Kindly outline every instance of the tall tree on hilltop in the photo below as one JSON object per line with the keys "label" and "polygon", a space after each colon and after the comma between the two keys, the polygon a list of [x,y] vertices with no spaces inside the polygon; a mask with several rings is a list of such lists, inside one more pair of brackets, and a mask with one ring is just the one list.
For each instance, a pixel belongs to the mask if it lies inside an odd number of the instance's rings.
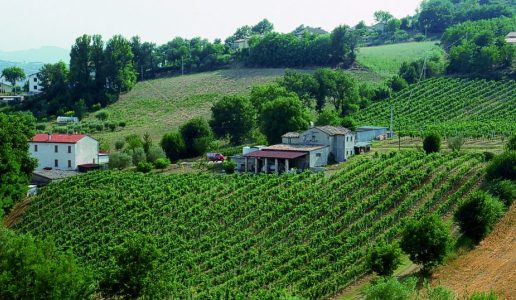
{"label": "tall tree on hilltop", "polygon": [[136,73],[133,64],[133,55],[129,41],[120,35],[115,35],[107,42],[105,52],[105,62],[104,64],[106,73],[107,85],[110,89],[117,93],[128,91],[133,87],[136,81]]}
{"label": "tall tree on hilltop", "polygon": [[13,88],[14,89],[15,89],[17,81],[22,80],[26,78],[25,72],[21,68],[17,67],[9,67],[2,70],[2,75],[6,80],[12,84]]}
{"label": "tall tree on hilltop", "polygon": [[332,62],[336,65],[341,63],[344,67],[348,67],[355,61],[356,55],[355,51],[357,46],[358,40],[356,35],[350,27],[345,25],[336,27],[331,34],[332,60]]}
{"label": "tall tree on hilltop", "polygon": [[70,83],[72,87],[72,92],[75,98],[81,98],[84,94],[88,93],[92,86],[92,80],[91,75],[93,70],[91,62],[91,58],[92,46],[91,47],[92,39],[90,35],[84,35],[78,38],[77,38],[75,43],[72,47],[70,54]]}

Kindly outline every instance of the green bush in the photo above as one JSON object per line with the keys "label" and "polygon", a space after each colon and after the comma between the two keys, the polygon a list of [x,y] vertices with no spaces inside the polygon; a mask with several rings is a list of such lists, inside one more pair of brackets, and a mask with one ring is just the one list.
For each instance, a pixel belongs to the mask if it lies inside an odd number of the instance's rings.
{"label": "green bush", "polygon": [[120,152],[116,152],[109,155],[109,168],[112,169],[124,169],[130,167],[132,163],[132,157],[129,155],[125,153]]}
{"label": "green bush", "polygon": [[399,282],[396,278],[391,277],[381,278],[365,289],[365,300],[398,300],[410,299],[410,296],[415,293],[416,284],[417,282],[415,278],[410,278],[403,282]]}
{"label": "green bush", "polygon": [[162,170],[166,168],[170,165],[170,161],[166,158],[158,158],[154,163],[155,167]]}
{"label": "green bush", "polygon": [[143,148],[142,147],[138,147],[131,150],[131,149],[126,152],[132,157],[132,161],[133,165],[137,166],[142,162],[146,162],[147,160],[146,154]]}
{"label": "green bush", "polygon": [[388,84],[393,91],[396,92],[400,91],[405,88],[408,87],[408,83],[403,78],[398,75],[394,76],[388,81]]}
{"label": "green bush", "polygon": [[397,244],[389,244],[381,243],[371,248],[368,252],[367,260],[368,265],[371,270],[382,276],[388,276],[392,275],[401,262],[401,250]]}
{"label": "green bush", "polygon": [[440,150],[441,144],[441,137],[436,133],[431,133],[425,136],[423,143],[423,148],[427,154],[428,154],[441,151]]}
{"label": "green bush", "polygon": [[503,179],[516,180],[516,151],[507,151],[495,157],[486,168],[486,172],[487,178],[491,180],[494,179]]}
{"label": "green bush", "polygon": [[125,141],[123,140],[118,140],[120,141],[116,141],[115,144],[115,148],[118,152],[119,151],[123,149],[125,145]]}
{"label": "green bush", "polygon": [[103,124],[96,124],[95,126],[95,130],[99,132],[103,131],[104,129],[104,128]]}
{"label": "green bush", "polygon": [[145,173],[149,173],[152,169],[153,167],[151,163],[148,163],[144,161],[138,162],[136,170],[139,172]]}
{"label": "green bush", "polygon": [[36,130],[39,131],[44,131],[46,128],[46,124],[41,123],[36,125]]}
{"label": "green bush", "polygon": [[166,158],[166,155],[162,148],[158,146],[151,146],[147,152],[147,160],[148,162],[155,163],[158,159],[162,158]]}
{"label": "green bush", "polygon": [[412,262],[423,265],[423,271],[428,272],[430,268],[439,264],[443,261],[448,252],[451,242],[451,235],[448,227],[435,215],[428,215],[417,221],[413,219],[408,221],[402,233],[400,245],[402,250],[409,255]]}
{"label": "green bush", "polygon": [[126,127],[126,122],[124,121],[122,121],[118,123],[118,127],[119,126],[123,128]]}
{"label": "green bush", "polygon": [[460,151],[462,147],[464,144],[464,138],[461,136],[456,136],[454,137],[449,137],[447,141],[448,143],[448,148],[453,151]]}
{"label": "green bush", "polygon": [[499,298],[494,291],[490,291],[492,292],[475,292],[471,295],[470,300],[498,300]]}
{"label": "green bush", "polygon": [[117,127],[117,124],[112,122],[108,124],[108,126],[111,131],[115,131]]}
{"label": "green bush", "polygon": [[173,162],[174,162],[184,157],[186,149],[185,141],[184,140],[179,132],[173,132],[165,134],[163,137],[160,144],[165,152],[167,157]]}
{"label": "green bush", "polygon": [[211,129],[206,120],[201,117],[197,117],[192,119],[180,127],[180,132],[185,144],[185,155],[188,157],[195,157],[203,154],[206,150],[210,143],[212,139],[212,133]]}
{"label": "green bush", "polygon": [[108,114],[106,111],[102,111],[98,112],[95,116],[98,120],[104,121],[107,120],[109,115]]}
{"label": "green bush", "polygon": [[494,153],[486,151],[487,152],[483,152],[484,160],[484,161],[488,162],[492,160],[495,156]]}
{"label": "green bush", "polygon": [[222,163],[222,167],[225,173],[228,174],[233,174],[235,172],[236,164],[235,162],[228,160],[227,160]]}
{"label": "green bush", "polygon": [[92,105],[92,109],[93,111],[97,111],[101,109],[102,107],[100,103],[97,103]]}
{"label": "green bush", "polygon": [[0,299],[92,299],[95,291],[95,284],[91,272],[79,265],[71,252],[59,252],[52,242],[40,241],[26,235],[19,235],[0,226]]}
{"label": "green bush", "polygon": [[504,210],[503,204],[497,199],[485,192],[480,191],[472,194],[463,202],[460,205],[454,216],[454,219],[460,227],[462,232],[473,240],[477,242],[486,236],[492,229],[503,214]]}
{"label": "green bush", "polygon": [[510,180],[497,180],[490,182],[487,186],[487,190],[493,195],[497,197],[504,203],[507,208],[511,206],[513,201],[516,197],[516,183]]}

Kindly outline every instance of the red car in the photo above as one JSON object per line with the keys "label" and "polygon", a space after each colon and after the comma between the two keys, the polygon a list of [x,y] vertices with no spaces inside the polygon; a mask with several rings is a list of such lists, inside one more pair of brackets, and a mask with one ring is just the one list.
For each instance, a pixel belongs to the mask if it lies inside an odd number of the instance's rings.
{"label": "red car", "polygon": [[212,153],[207,153],[207,159],[210,161],[217,162],[226,160],[225,159],[225,157],[220,153],[210,152]]}

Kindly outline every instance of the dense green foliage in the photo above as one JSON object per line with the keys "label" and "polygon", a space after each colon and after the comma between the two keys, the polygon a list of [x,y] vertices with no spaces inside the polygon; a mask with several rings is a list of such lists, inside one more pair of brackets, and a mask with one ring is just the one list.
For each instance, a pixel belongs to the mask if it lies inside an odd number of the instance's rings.
{"label": "dense green foliage", "polygon": [[426,135],[423,141],[423,150],[428,154],[441,151],[440,150],[441,144],[441,138],[438,134],[434,133],[429,133],[431,134]]}
{"label": "dense green foliage", "polygon": [[180,127],[180,132],[185,144],[185,153],[186,157],[195,157],[204,154],[212,138],[212,132],[206,120],[202,118],[198,117],[192,119]]}
{"label": "dense green foliage", "polygon": [[259,116],[260,126],[262,133],[266,136],[269,143],[270,144],[280,143],[282,135],[288,132],[304,130],[308,128],[309,124],[309,117],[300,100],[296,97],[281,97],[265,104]]}
{"label": "dense green foliage", "polygon": [[43,242],[28,235],[20,235],[1,226],[0,227],[0,299],[53,299],[60,300],[91,299],[95,291],[95,284],[92,273],[78,264],[75,257],[69,252],[61,252],[52,242]]}
{"label": "dense green foliage", "polygon": [[464,234],[476,242],[478,242],[488,234],[503,214],[504,210],[503,204],[497,199],[485,192],[476,192],[471,195],[459,205],[458,209],[455,213],[454,218],[459,225]]}
{"label": "dense green foliage", "polygon": [[498,198],[504,203],[508,209],[512,204],[514,199],[516,199],[516,182],[510,180],[504,179],[506,180],[496,180],[492,181],[487,184],[486,189],[489,193]]}
{"label": "dense green foliage", "polygon": [[388,276],[392,275],[401,262],[401,250],[398,244],[395,243],[393,244],[380,243],[369,250],[367,260],[369,268],[373,271],[382,276]]}
{"label": "dense green foliage", "polygon": [[487,167],[486,171],[487,175],[486,175],[488,179],[503,179],[516,180],[516,151],[507,151],[493,158]]}
{"label": "dense green foliage", "polygon": [[11,114],[0,113],[0,217],[3,215],[4,211],[8,211],[14,204],[25,196],[33,169],[37,166],[37,161],[31,158],[28,152],[28,145],[27,141],[32,138],[34,131],[35,123],[32,115],[19,113]]}
{"label": "dense green foliage", "polygon": [[417,280],[414,278],[410,278],[404,282],[400,282],[394,277],[389,277],[385,278],[382,278],[376,281],[365,290],[365,300],[395,300],[410,299],[411,295],[415,293]]}
{"label": "dense green foliage", "polygon": [[132,158],[129,154],[121,152],[116,152],[109,155],[109,168],[112,169],[124,169],[131,166],[132,164]]}
{"label": "dense green foliage", "polygon": [[227,96],[214,104],[212,108],[212,117],[210,121],[210,125],[215,135],[220,138],[224,138],[229,136],[230,140],[233,145],[240,145],[244,138],[248,137],[255,125],[256,111],[251,102],[248,98],[241,96]]}
{"label": "dense green foliage", "polygon": [[186,150],[186,146],[184,140],[182,136],[179,132],[175,131],[176,132],[171,132],[164,135],[160,143],[161,146],[165,152],[167,157],[170,161],[175,162],[180,159],[185,155]]}
{"label": "dense green foliage", "polygon": [[437,154],[427,155],[412,150],[372,157],[356,156],[332,176],[311,173],[255,176],[248,175],[172,174],[168,175],[105,171],[85,174],[49,186],[32,202],[17,230],[51,238],[65,249],[70,249],[96,272],[97,279],[106,278],[117,266],[112,249],[135,233],[152,237],[163,256],[158,259],[163,274],[154,280],[168,283],[165,289],[176,298],[240,298],[275,299],[286,293],[307,298],[323,298],[338,292],[359,276],[369,271],[365,258],[369,248],[381,240],[391,241],[397,237],[410,216],[418,219],[433,211],[442,216],[452,211],[458,201],[476,187],[483,174],[480,155]]}
{"label": "dense green foliage", "polygon": [[444,259],[448,251],[451,244],[451,236],[449,228],[435,215],[428,215],[419,220],[413,219],[409,221],[403,231],[400,245],[403,251],[407,253],[413,262],[422,265],[424,270],[428,271],[433,267],[441,263]]}
{"label": "dense green foliage", "polygon": [[1,77],[3,77],[9,82],[10,82],[14,90],[16,87],[16,82],[17,82],[26,78],[26,75],[24,71],[19,67],[14,66],[12,67],[8,67],[3,69],[1,73]]}
{"label": "dense green foliage", "polygon": [[393,106],[395,111],[394,117],[395,127],[400,130],[401,136],[423,136],[430,132],[437,132],[442,136],[487,137],[495,135],[510,136],[516,131],[516,103],[516,81],[499,81],[473,80],[449,78],[434,78],[419,83],[401,91],[388,100],[374,103],[353,116],[359,125],[375,125],[388,127],[390,123],[390,111]]}

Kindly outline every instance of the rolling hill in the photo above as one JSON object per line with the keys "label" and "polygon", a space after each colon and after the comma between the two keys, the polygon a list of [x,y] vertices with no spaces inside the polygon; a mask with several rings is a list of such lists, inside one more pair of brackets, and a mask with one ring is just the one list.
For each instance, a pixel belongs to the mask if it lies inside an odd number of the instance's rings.
{"label": "rolling hill", "polygon": [[445,136],[451,136],[462,135],[468,137],[510,136],[516,132],[516,81],[499,81],[477,80],[454,78],[435,78],[420,82],[401,91],[388,100],[374,103],[365,109],[356,114],[355,118],[359,124],[389,126],[391,106],[394,110],[395,131],[399,131],[403,135],[419,136],[430,131],[436,131]]}
{"label": "rolling hill", "polygon": [[221,298],[278,299],[282,294],[314,299],[325,298],[334,295],[368,271],[364,261],[366,250],[379,239],[395,239],[408,217],[420,217],[431,212],[444,216],[455,208],[458,200],[477,188],[483,174],[483,156],[475,154],[426,154],[414,151],[400,151],[377,156],[357,156],[330,177],[318,174],[263,175],[259,176],[194,174],[170,175],[106,171],[86,174],[51,185],[31,201],[23,216],[12,226],[18,231],[53,240],[64,249],[71,249],[83,263],[94,270],[98,280],[107,275],[112,263],[110,249],[134,233],[144,234],[153,238],[162,252],[160,280],[166,281],[171,295],[177,298]]}

